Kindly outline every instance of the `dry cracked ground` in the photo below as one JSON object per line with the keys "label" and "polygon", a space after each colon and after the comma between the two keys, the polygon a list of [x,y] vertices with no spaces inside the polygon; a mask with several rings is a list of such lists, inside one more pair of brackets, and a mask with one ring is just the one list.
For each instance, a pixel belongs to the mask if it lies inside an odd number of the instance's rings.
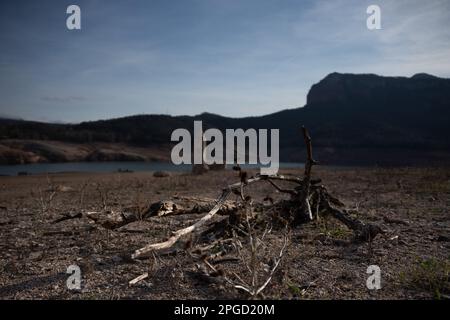
{"label": "dry cracked ground", "polygon": [[[223,187],[238,180],[234,171],[221,171],[197,176],[175,172],[166,177],[154,177],[152,173],[62,174],[9,177],[0,177],[0,299],[223,299],[247,298],[246,294],[234,289],[218,277],[205,277],[200,271],[200,263],[182,247],[176,254],[152,257],[145,260],[135,261],[129,258],[132,252],[146,244],[162,241],[174,231],[197,221],[203,213],[150,218],[134,222],[115,230],[107,230],[84,217],[51,224],[54,220],[63,215],[89,211],[116,210],[129,206],[142,206],[153,202],[186,196],[216,198]],[[351,232],[329,216],[301,226],[292,231],[289,244],[279,267],[260,298],[290,299],[445,299],[449,297],[449,262],[450,168],[348,168],[314,167],[313,178],[320,178],[329,191],[343,201],[349,210],[357,210],[359,220],[380,224],[387,233],[378,237],[370,244],[358,244],[351,241]],[[254,201],[261,201],[268,196],[276,200],[284,197],[265,182],[248,187]],[[282,234],[274,229],[266,238],[263,260],[277,256],[282,241]],[[68,265],[80,265],[82,276],[81,290],[69,290],[66,285]],[[366,287],[367,267],[375,264],[381,269],[381,290],[370,290]],[[220,265],[224,272],[233,272],[248,280],[248,271],[241,260],[231,260]],[[150,276],[134,285],[129,285],[129,281],[147,271]],[[303,171],[294,169],[287,172],[300,175]]]}

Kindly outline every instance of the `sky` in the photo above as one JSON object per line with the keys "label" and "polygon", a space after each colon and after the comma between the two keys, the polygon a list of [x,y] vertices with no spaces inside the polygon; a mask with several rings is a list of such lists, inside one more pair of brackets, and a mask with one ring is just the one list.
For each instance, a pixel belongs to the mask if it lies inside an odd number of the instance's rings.
{"label": "sky", "polygon": [[[261,115],[303,106],[310,87],[332,72],[353,73],[372,73],[389,76],[411,76],[422,71],[441,77],[450,77],[450,0],[339,0],[335,1],[269,0],[53,0],[0,1],[0,116],[51,122],[76,122],[142,114],[193,115],[208,112],[234,117]],[[75,4],[81,8],[81,30],[67,30],[67,6]],[[368,30],[366,9],[373,3],[381,8],[381,30]]]}

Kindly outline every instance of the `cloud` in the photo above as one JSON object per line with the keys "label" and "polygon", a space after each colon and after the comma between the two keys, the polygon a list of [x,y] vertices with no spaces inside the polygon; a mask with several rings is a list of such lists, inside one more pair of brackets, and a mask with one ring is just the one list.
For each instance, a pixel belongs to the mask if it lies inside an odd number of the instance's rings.
{"label": "cloud", "polygon": [[[195,0],[174,2],[136,0],[131,7],[123,2],[108,3],[79,0],[82,11],[82,30],[78,32],[66,31],[64,22],[65,12],[64,4],[56,4],[52,1],[43,1],[44,8],[38,10],[32,1],[22,1],[19,6],[9,1],[5,9],[0,11],[0,26],[9,32],[0,35],[2,46],[0,53],[0,111],[28,118],[46,116],[58,119],[85,120],[114,117],[138,113],[159,113],[169,111],[174,114],[194,114],[206,111],[232,116],[259,115],[277,111],[282,108],[303,106],[310,86],[331,72],[373,73],[395,76],[410,76],[415,73],[425,72],[444,77],[450,77],[450,1],[446,0],[327,0],[309,1],[287,0],[280,2],[269,0],[213,0],[209,1]],[[367,6],[375,3],[381,7],[382,30],[369,31],[366,26]]]}
{"label": "cloud", "polygon": [[336,66],[337,71],[358,72],[369,72],[387,75],[411,75],[418,72],[424,72],[433,73],[444,77],[450,75],[450,29],[448,25],[450,18],[450,2],[439,0],[422,1],[418,0],[399,1],[385,0],[380,0],[375,3],[381,7],[381,19],[382,29],[370,31],[366,27],[366,7],[374,1],[339,1],[318,1],[310,8],[302,13],[299,20],[293,24],[293,29],[298,39],[304,43],[305,49],[317,62],[321,57],[324,66]]}
{"label": "cloud", "polygon": [[85,97],[81,96],[45,96],[41,97],[42,102],[43,101],[52,102],[60,102],[65,103],[76,102],[85,101],[86,99]]}

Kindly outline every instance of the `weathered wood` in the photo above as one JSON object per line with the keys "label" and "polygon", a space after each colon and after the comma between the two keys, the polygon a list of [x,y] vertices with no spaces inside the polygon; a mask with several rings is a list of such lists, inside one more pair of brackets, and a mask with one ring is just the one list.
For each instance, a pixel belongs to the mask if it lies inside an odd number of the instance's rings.
{"label": "weathered wood", "polygon": [[326,209],[327,213],[331,214],[335,218],[340,221],[344,224],[350,229],[354,231],[356,241],[366,242],[367,241],[371,241],[379,234],[385,233],[379,226],[372,224],[366,224],[359,220],[350,216],[345,210],[341,210],[332,205],[324,199],[322,202],[322,206]]}
{"label": "weathered wood", "polygon": [[303,190],[301,199],[302,205],[302,209],[309,219],[309,221],[313,219],[310,202],[309,201],[311,181],[311,176],[312,166],[318,163],[313,159],[312,150],[312,144],[310,135],[306,128],[302,125],[302,130],[307,152],[307,159],[305,165],[305,169],[303,183]]}
{"label": "weathered wood", "polygon": [[[151,244],[144,247],[135,251],[132,256],[133,259],[142,258],[146,256],[153,251],[157,251],[169,248],[175,244],[180,238],[199,229],[202,226],[208,222],[220,209],[229,196],[233,191],[240,190],[241,186],[241,183],[236,183],[231,185],[224,189],[219,197],[216,202],[215,206],[204,216],[198,221],[192,225],[174,232],[172,236],[167,240],[161,243]],[[247,184],[248,185],[261,180],[261,176],[248,179]]]}
{"label": "weathered wood", "polygon": [[145,273],[135,278],[130,281],[129,280],[129,285],[134,285],[143,280],[147,278],[148,277],[148,273]]}
{"label": "weathered wood", "polygon": [[177,231],[167,240],[161,243],[151,244],[144,247],[135,251],[132,255],[132,259],[142,258],[146,257],[151,252],[165,249],[169,248],[175,244],[181,237],[190,233],[194,231],[203,225],[213,217],[217,212],[220,208],[222,204],[231,193],[231,189],[225,189],[222,193],[213,209],[208,212],[208,214],[203,217],[198,221],[194,224],[190,226]]}
{"label": "weathered wood", "polygon": [[75,213],[70,213],[63,216],[51,222],[51,224],[54,224],[59,223],[63,221],[80,218],[82,218],[82,212],[77,212]]}

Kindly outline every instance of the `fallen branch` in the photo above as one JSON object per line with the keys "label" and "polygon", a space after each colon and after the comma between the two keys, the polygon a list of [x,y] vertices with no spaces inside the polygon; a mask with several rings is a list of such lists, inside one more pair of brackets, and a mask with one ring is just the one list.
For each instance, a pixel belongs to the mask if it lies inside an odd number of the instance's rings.
{"label": "fallen branch", "polygon": [[143,280],[147,278],[148,277],[148,273],[145,273],[135,278],[130,281],[129,282],[129,286],[134,285]]}
{"label": "fallen branch", "polygon": [[[193,232],[198,229],[214,217],[228,197],[232,192],[235,192],[241,188],[241,183],[236,183],[229,186],[221,192],[222,193],[216,201],[215,206],[204,216],[198,221],[194,224],[183,229],[177,231],[167,240],[161,243],[151,244],[144,247],[135,251],[132,255],[132,259],[142,258],[146,257],[150,252],[155,251],[161,250],[169,248],[175,244],[181,237]],[[251,184],[262,179],[259,176],[248,180],[247,185]]]}
{"label": "fallen branch", "polygon": [[325,205],[323,206],[327,208],[327,212],[340,221],[346,225],[347,227],[355,232],[355,240],[360,241],[371,241],[379,234],[383,234],[384,232],[379,226],[371,224],[366,224],[359,220],[351,217],[345,210],[340,210],[335,207],[325,200],[323,201]]}

